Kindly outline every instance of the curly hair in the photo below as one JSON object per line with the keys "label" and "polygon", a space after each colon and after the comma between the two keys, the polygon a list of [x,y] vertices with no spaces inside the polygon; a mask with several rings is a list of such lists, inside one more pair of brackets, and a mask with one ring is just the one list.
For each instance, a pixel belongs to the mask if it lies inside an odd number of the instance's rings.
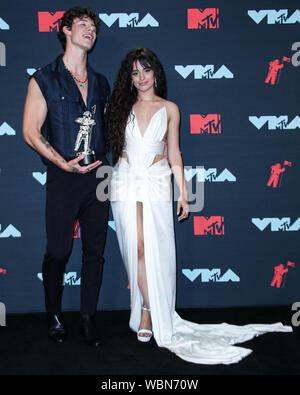
{"label": "curly hair", "polygon": [[63,31],[63,27],[65,26],[71,29],[72,27],[73,22],[75,18],[79,18],[80,19],[84,17],[88,17],[94,22],[96,29],[97,33],[100,27],[100,21],[99,17],[96,12],[92,9],[88,7],[82,8],[84,7],[77,6],[72,8],[65,12],[62,18],[60,28],[58,34],[57,32],[57,36],[64,50],[66,49],[66,37]]}
{"label": "curly hair", "polygon": [[132,107],[137,100],[138,93],[136,88],[132,83],[132,79],[131,75],[134,63],[134,62],[139,61],[143,68],[150,68],[154,71],[154,75],[156,79],[155,94],[162,98],[166,98],[167,94],[167,89],[165,73],[163,67],[154,52],[146,48],[136,48],[127,53],[121,64],[116,80],[114,84],[114,88],[110,97],[105,113],[105,117],[108,129],[109,141],[112,152],[113,159],[113,163],[116,163],[121,155],[125,140],[125,130],[128,118],[131,111]]}

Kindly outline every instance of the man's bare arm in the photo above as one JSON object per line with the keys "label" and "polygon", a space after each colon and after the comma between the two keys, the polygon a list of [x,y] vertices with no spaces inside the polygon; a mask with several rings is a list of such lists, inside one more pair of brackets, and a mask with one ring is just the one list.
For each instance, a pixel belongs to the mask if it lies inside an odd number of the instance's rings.
{"label": "man's bare arm", "polygon": [[68,162],[58,153],[44,137],[41,133],[41,128],[47,116],[47,105],[43,95],[37,83],[33,77],[29,82],[27,95],[25,103],[23,119],[23,136],[27,144],[40,154],[62,169],[68,172],[72,172],[85,173],[100,164],[102,162],[98,161],[88,166],[81,167],[78,163],[84,156],[84,154]]}

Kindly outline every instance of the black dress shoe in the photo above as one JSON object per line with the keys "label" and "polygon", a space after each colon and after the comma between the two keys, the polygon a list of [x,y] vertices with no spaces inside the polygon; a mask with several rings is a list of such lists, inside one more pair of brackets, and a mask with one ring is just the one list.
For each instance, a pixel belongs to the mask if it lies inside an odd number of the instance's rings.
{"label": "black dress shoe", "polygon": [[57,343],[63,343],[66,339],[66,331],[63,325],[61,320],[57,314],[48,314],[48,334],[50,338],[51,339]]}
{"label": "black dress shoe", "polygon": [[94,321],[92,316],[90,315],[85,315],[81,314],[80,327],[80,334],[84,337],[85,343],[89,345],[94,348],[98,348],[100,345],[100,339],[95,337],[94,332]]}

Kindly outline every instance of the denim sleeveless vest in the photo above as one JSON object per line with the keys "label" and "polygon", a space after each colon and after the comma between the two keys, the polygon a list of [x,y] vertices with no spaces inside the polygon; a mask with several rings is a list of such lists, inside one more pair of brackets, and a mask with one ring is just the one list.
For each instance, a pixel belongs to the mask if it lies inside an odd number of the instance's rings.
{"label": "denim sleeveless vest", "polygon": [[[91,110],[94,105],[96,106],[96,111],[93,117],[96,123],[93,127],[92,131],[90,148],[95,151],[97,157],[104,157],[108,150],[108,140],[107,131],[104,121],[104,110],[110,91],[109,85],[107,80],[103,75],[94,72],[92,68],[87,64],[88,82],[88,86],[87,105],[85,105],[81,94],[72,76],[65,68],[62,59],[62,54],[55,61],[35,72],[32,77],[36,80],[46,101],[48,110],[46,119],[44,123],[41,131],[43,135],[55,150],[67,161],[76,157],[76,153],[74,150],[75,142],[80,125],[74,121],[75,119],[82,116],[84,111]],[[43,161],[46,165],[50,163],[46,158],[42,157]],[[82,145],[78,151],[82,151]]]}

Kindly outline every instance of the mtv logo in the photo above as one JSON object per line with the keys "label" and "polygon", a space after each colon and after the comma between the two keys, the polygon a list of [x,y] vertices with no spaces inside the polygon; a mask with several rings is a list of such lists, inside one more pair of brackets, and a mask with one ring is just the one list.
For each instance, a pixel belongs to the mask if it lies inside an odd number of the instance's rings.
{"label": "mtv logo", "polygon": [[222,216],[213,216],[209,217],[201,216],[194,216],[194,235],[224,235],[224,217]]}
{"label": "mtv logo", "polygon": [[[0,238],[18,237],[21,237],[21,232],[17,230],[14,226],[10,224],[3,232],[1,232],[0,233]],[[1,231],[1,225],[0,223],[0,231]]]}
{"label": "mtv logo", "polygon": [[68,272],[70,273],[65,273],[64,276],[63,285],[80,285],[81,281],[81,280],[80,276],[77,280],[77,273],[75,272]]}
{"label": "mtv logo", "polygon": [[10,27],[0,16],[0,30],[9,30],[10,28]]}
{"label": "mtv logo", "polygon": [[65,12],[66,11],[48,12],[40,12],[39,10],[38,14],[38,18],[39,32],[44,32],[59,31],[61,22],[61,20]]}
{"label": "mtv logo", "polygon": [[205,170],[205,181],[214,182],[223,182],[227,181],[232,182],[236,182],[236,178],[226,167],[218,176],[217,171],[217,169],[216,168],[213,168]]}
{"label": "mtv logo", "polygon": [[4,303],[0,302],[0,326],[6,326],[6,308]]}
{"label": "mtv logo", "polygon": [[204,9],[189,9],[187,10],[188,22],[188,29],[201,29],[203,28],[208,29],[212,28],[213,29],[219,28],[219,9],[217,8],[206,8]]}
{"label": "mtv logo", "polygon": [[2,136],[6,134],[10,136],[15,135],[16,135],[16,133],[14,129],[8,124],[5,122],[4,121],[0,127],[0,136]]}
{"label": "mtv logo", "polygon": [[33,172],[32,174],[33,178],[35,178],[40,184],[44,185],[46,184],[47,176],[47,172],[42,173],[40,172]]}
{"label": "mtv logo", "polygon": [[221,118],[220,114],[209,114],[205,115],[199,114],[190,114],[190,133],[193,134],[203,134],[204,132],[208,134],[221,134]]}
{"label": "mtv logo", "polygon": [[80,238],[81,236],[81,231],[80,227],[79,220],[77,219],[74,224],[73,233],[73,238]]}

